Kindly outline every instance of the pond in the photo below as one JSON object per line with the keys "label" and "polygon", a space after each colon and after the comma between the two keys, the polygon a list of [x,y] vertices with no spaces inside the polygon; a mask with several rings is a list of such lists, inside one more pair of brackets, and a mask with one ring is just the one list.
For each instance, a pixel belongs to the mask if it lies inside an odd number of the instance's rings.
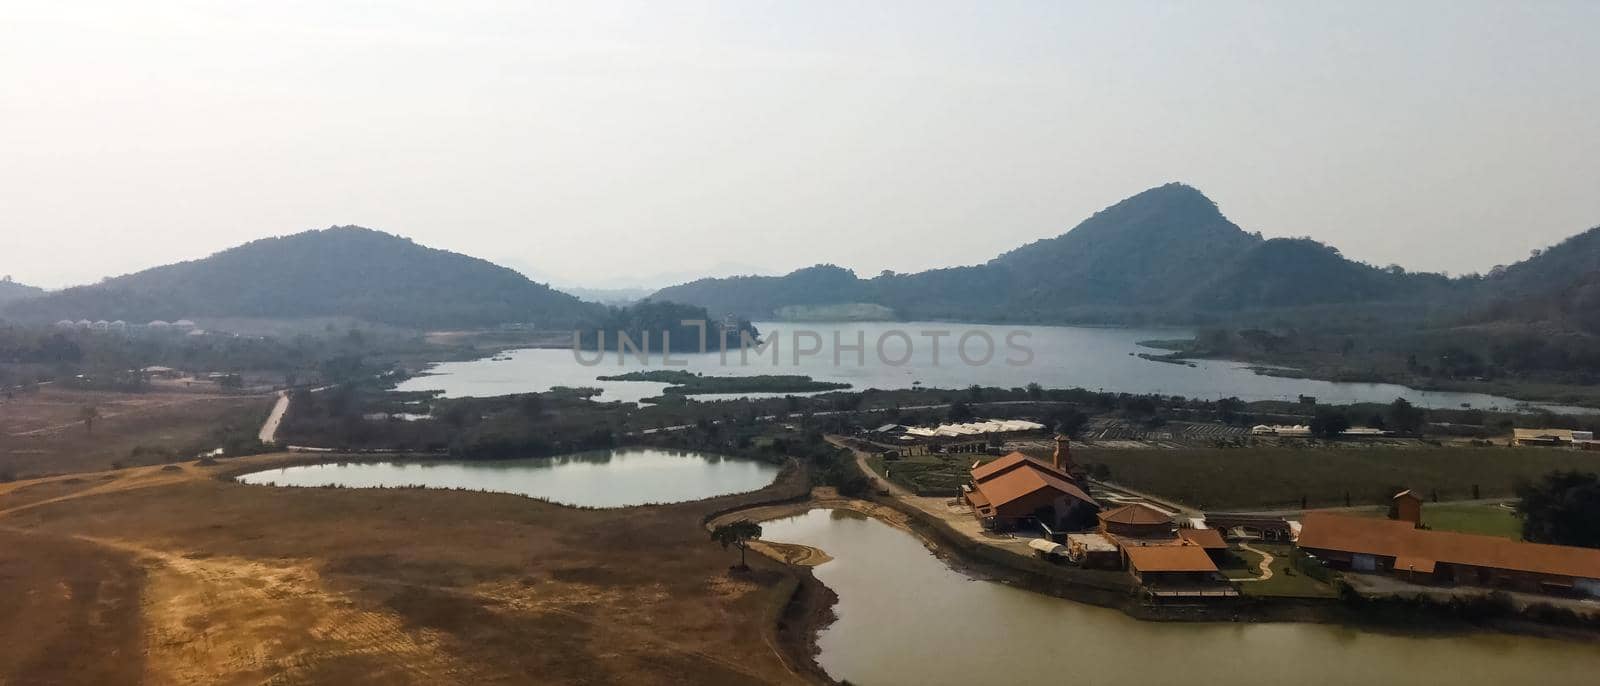
{"label": "pond", "polygon": [[[596,380],[597,376],[646,369],[680,369],[711,375],[799,374],[821,381],[848,383],[855,389],[964,388],[973,384],[1010,388],[1037,382],[1048,388],[1073,388],[1142,394],[1154,393],[1208,399],[1233,396],[1246,400],[1293,400],[1303,394],[1317,397],[1322,403],[1389,402],[1400,396],[1419,406],[1438,408],[1515,408],[1519,401],[1485,394],[1423,391],[1392,384],[1332,382],[1260,375],[1241,362],[1193,361],[1194,366],[1148,361],[1136,354],[1165,352],[1138,345],[1141,340],[1185,338],[1191,333],[1183,330],[1035,326],[1015,327],[926,322],[859,322],[834,324],[757,322],[764,337],[778,341],[778,354],[748,355],[742,362],[738,354],[673,354],[673,367],[657,352],[644,364],[632,355],[620,361],[613,352],[591,367],[579,363],[571,349],[523,349],[480,360],[441,363],[399,385],[400,391],[440,391],[447,397],[482,397],[545,391],[557,386],[601,388],[598,400],[632,402],[660,394],[666,383]],[[982,337],[994,342],[995,354],[983,365],[968,365],[957,351],[963,335],[968,335],[969,359],[982,359]],[[1026,337],[1011,339],[1033,353],[1024,365],[1007,363],[1024,359],[1006,343],[1018,331]],[[845,348],[835,361],[835,336],[846,347],[864,343],[861,355]],[[816,354],[796,356],[798,348],[821,344]],[[717,398],[770,396],[776,394],[726,394]],[[1593,412],[1579,408],[1558,408],[1564,411]]]}
{"label": "pond", "polygon": [[1162,623],[1135,620],[1118,611],[1086,605],[965,576],[935,557],[913,536],[852,511],[813,510],[803,515],[764,523],[764,540],[803,544],[824,550],[835,559],[815,568],[816,577],[838,594],[837,621],[820,632],[818,662],[835,678],[866,686],[886,684],[1230,684],[1249,685],[1381,683],[1475,685],[1592,683],[1600,668],[1600,649],[1581,643],[1487,633],[1439,636],[1413,636],[1369,632],[1332,625],[1288,623]]}
{"label": "pond", "polygon": [[335,486],[361,488],[417,486],[517,494],[569,505],[592,507],[622,507],[698,500],[723,495],[758,490],[774,482],[781,467],[753,460],[697,452],[637,448],[585,452],[555,457],[506,460],[405,462],[399,461],[330,463],[294,466],[251,473],[237,478],[244,484],[310,487]]}

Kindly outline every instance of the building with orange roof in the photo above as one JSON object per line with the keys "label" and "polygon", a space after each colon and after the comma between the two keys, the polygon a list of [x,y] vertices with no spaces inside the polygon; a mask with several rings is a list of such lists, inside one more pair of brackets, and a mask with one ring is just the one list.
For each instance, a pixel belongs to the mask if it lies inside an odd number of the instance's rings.
{"label": "building with orange roof", "polygon": [[1391,497],[1390,514],[1391,519],[1413,523],[1414,527],[1421,527],[1421,518],[1422,498],[1410,490],[1404,490]]}
{"label": "building with orange roof", "polygon": [[1303,520],[1297,546],[1332,567],[1360,572],[1391,574],[1419,583],[1447,583],[1531,592],[1572,593],[1600,597],[1600,550],[1512,541],[1506,538],[1422,529],[1409,521],[1369,518],[1310,512]]}
{"label": "building with orange roof", "polygon": [[1038,523],[1051,530],[1060,530],[1080,521],[1092,521],[1089,516],[1099,508],[1095,501],[1069,472],[1070,462],[1063,463],[1065,437],[1058,437],[1056,457],[1052,464],[1015,452],[983,465],[975,465],[972,470],[972,484],[963,488],[963,497],[986,528],[1002,531],[1013,530],[1030,522]]}
{"label": "building with orange roof", "polygon": [[1195,545],[1181,545],[1125,546],[1123,550],[1130,573],[1144,585],[1215,583],[1218,567],[1202,547]]}
{"label": "building with orange roof", "polygon": [[1101,532],[1122,538],[1169,539],[1176,537],[1177,526],[1171,514],[1142,503],[1135,503],[1103,511],[1098,514]]}

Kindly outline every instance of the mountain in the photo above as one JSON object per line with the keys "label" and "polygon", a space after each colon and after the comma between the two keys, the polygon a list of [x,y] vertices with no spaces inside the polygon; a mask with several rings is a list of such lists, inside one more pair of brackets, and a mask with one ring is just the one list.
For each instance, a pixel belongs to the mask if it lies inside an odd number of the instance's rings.
{"label": "mountain", "polygon": [[1485,278],[1485,285],[1494,295],[1504,297],[1547,295],[1562,289],[1575,282],[1600,272],[1600,227],[1596,227],[1570,237],[1555,246],[1535,252],[1530,258],[1504,268],[1496,268]]}
{"label": "mountain", "polygon": [[594,288],[562,285],[557,288],[562,292],[567,293],[587,302],[615,306],[625,306],[642,300],[649,297],[656,289],[646,288]]}
{"label": "mountain", "polygon": [[509,322],[526,322],[563,327],[604,314],[604,309],[534,282],[512,270],[472,257],[422,246],[404,238],[355,226],[346,226],[254,241],[201,259],[163,266],[10,304],[2,312],[21,320],[102,319],[136,322],[214,316],[284,318],[320,316],[349,316],[393,325],[426,328],[489,326]]}
{"label": "mountain", "polygon": [[1528,259],[1504,268],[1497,268],[1484,278],[1478,288],[1474,318],[1479,321],[1546,322],[1563,329],[1576,329],[1592,334],[1600,334],[1600,226],[1571,237],[1556,245],[1536,253]]}
{"label": "mountain", "polygon": [[1219,269],[1262,243],[1260,236],[1247,233],[1224,217],[1213,202],[1196,189],[1180,184],[1170,184],[1139,193],[1093,215],[1066,233],[1012,250],[989,262],[988,267],[1008,269],[1036,292],[1056,294],[1069,290],[1075,301],[1106,304],[1166,304],[1182,298],[1197,284],[1206,281]]}
{"label": "mountain", "polygon": [[714,313],[729,313],[743,316],[770,317],[778,308],[801,305],[823,305],[853,302],[858,298],[868,297],[865,283],[849,270],[832,265],[819,265],[801,269],[784,276],[739,276],[720,278],[705,278],[660,290],[652,295],[652,299],[701,305]]}
{"label": "mountain", "polygon": [[0,277],[0,305],[13,301],[42,295],[45,291],[42,289],[15,282],[10,276]]}
{"label": "mountain", "polygon": [[1191,186],[1174,183],[1140,192],[1097,213],[1063,234],[1019,247],[980,265],[861,279],[847,270],[825,264],[778,277],[743,277],[701,280],[661,290],[653,297],[705,306],[712,311],[754,318],[770,318],[777,309],[798,305],[871,304],[891,308],[899,318],[1029,322],[1190,323],[1208,313],[1414,298],[1418,293],[1451,288],[1444,277],[1381,270],[1343,257],[1336,249],[1305,239],[1265,239],[1230,222],[1210,199]]}

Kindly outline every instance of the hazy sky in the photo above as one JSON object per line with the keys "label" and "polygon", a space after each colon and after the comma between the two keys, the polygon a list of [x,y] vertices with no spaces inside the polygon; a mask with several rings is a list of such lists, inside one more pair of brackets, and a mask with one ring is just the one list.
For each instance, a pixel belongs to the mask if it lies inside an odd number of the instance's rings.
{"label": "hazy sky", "polygon": [[1062,232],[1101,207],[1151,186],[1178,179],[1201,188],[1240,226],[1269,235],[1310,235],[1367,262],[1455,272],[1486,270],[1600,222],[1600,2],[1148,3],[983,2],[601,3],[454,2],[8,2],[0,29],[0,273],[53,288],[205,254],[254,238],[354,222],[507,264],[563,285],[616,285],[653,275],[758,270],[778,272],[827,260],[868,273],[980,262],[1016,245]]}

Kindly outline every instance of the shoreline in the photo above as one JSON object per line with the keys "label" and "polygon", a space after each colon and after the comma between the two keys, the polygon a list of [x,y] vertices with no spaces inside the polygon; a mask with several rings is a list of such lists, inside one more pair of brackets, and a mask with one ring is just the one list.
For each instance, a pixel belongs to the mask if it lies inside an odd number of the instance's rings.
{"label": "shoreline", "polygon": [[[1501,411],[1522,413],[1546,411],[1561,413],[1557,410],[1542,406],[1564,406],[1600,412],[1600,400],[1587,397],[1562,397],[1558,394],[1535,392],[1531,393],[1515,390],[1519,383],[1508,387],[1488,382],[1420,380],[1406,376],[1371,372],[1358,374],[1352,377],[1334,373],[1318,373],[1275,361],[1219,356],[1193,352],[1172,346],[1176,341],[1150,340],[1137,343],[1153,349],[1170,351],[1165,353],[1141,353],[1136,356],[1148,361],[1171,364],[1192,366],[1191,360],[1237,364],[1258,375],[1278,378],[1317,381],[1339,384],[1382,384],[1398,386],[1426,393],[1452,393],[1475,394],[1504,398],[1516,403],[1534,406]],[[1575,392],[1582,386],[1570,386]]]}
{"label": "shoreline", "polygon": [[[1512,406],[1498,412],[1571,414],[1564,407],[1600,413],[1600,396],[1564,397],[1563,389],[1578,394],[1585,387],[1554,385],[1556,389],[1547,392],[1520,390],[1529,386],[1545,386],[1538,383],[1503,385],[1487,382],[1417,379],[1408,376],[1367,372],[1352,375],[1336,370],[1318,373],[1268,360],[1219,356],[1193,352],[1179,346],[1189,339],[1147,339],[1134,342],[1136,346],[1158,352],[1134,352],[1134,356],[1147,361],[1194,368],[1194,360],[1240,365],[1242,369],[1261,376],[1341,384],[1381,384],[1397,386],[1420,393],[1458,393],[1490,396],[1508,401]],[[491,343],[479,341],[484,347],[475,349],[475,355],[458,354],[418,365],[407,365],[405,374],[396,378],[390,388],[409,378],[439,375],[432,369],[444,362],[473,362],[489,360],[500,355],[521,350],[570,349],[570,345],[558,344],[545,340]],[[1110,330],[1193,331],[1182,326],[1162,325],[1137,326],[1080,324],[1017,324],[1021,326]],[[901,320],[818,321],[802,323],[808,326],[912,323],[969,324],[996,327],[1002,323],[925,320]],[[794,393],[857,392],[856,388],[805,391],[790,391]],[[704,391],[699,393],[674,395],[722,395],[722,391]]]}
{"label": "shoreline", "polygon": [[[1339,598],[1253,598],[1212,605],[1164,606],[1139,602],[1135,586],[1124,593],[1088,586],[1065,579],[1049,577],[997,559],[977,559],[917,515],[875,498],[868,500],[845,498],[822,491],[807,499],[731,510],[706,520],[707,527],[739,519],[763,522],[795,516],[817,509],[845,509],[867,516],[916,537],[930,553],[954,570],[974,580],[1000,583],[1064,600],[1117,610],[1135,621],[1211,623],[1274,623],[1285,622],[1336,625],[1366,632],[1389,634],[1453,636],[1492,632],[1556,640],[1591,642],[1600,637],[1600,630],[1540,623],[1520,616],[1472,622],[1448,618],[1407,616],[1404,621],[1360,612]],[[834,619],[832,608],[838,597],[812,574],[810,569],[833,559],[826,551],[781,541],[752,541],[751,549],[773,561],[790,566],[802,578],[801,585],[815,584],[825,591],[804,596],[798,587],[784,614],[792,618],[776,627],[780,635],[788,632],[793,658],[808,658],[815,673],[827,675],[816,661],[818,636]],[[795,618],[805,618],[809,624],[802,630],[792,625]],[[1430,625],[1419,625],[1415,620],[1424,618]],[[1016,555],[996,550],[1001,555]]]}

